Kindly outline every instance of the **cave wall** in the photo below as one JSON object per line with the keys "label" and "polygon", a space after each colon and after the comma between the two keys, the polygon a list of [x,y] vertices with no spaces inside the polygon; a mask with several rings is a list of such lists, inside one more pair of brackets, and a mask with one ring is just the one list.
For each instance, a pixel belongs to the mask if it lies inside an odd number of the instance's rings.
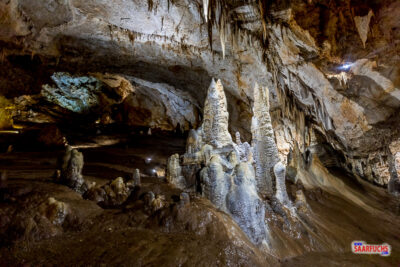
{"label": "cave wall", "polygon": [[[397,171],[394,158],[397,152],[390,149],[399,137],[400,78],[398,65],[400,21],[394,14],[400,14],[400,2],[394,1],[275,1],[259,6],[257,1],[213,1],[206,9],[201,1],[187,0],[119,1],[45,1],[12,0],[0,2],[0,38],[1,44],[0,93],[8,97],[39,94],[43,85],[51,83],[51,75],[58,70],[81,76],[97,73],[115,75],[123,78],[136,88],[120,105],[114,120],[170,130],[179,125],[186,129],[197,126],[208,86],[212,77],[220,78],[227,94],[231,133],[238,131],[249,142],[252,97],[255,83],[269,87],[272,118],[281,159],[285,159],[296,142],[302,151],[326,143],[339,155],[334,161],[351,172],[384,187]],[[43,112],[51,121],[55,108],[51,107]],[[183,109],[191,111],[172,119],[171,114]],[[149,106],[159,107],[150,115]]]}

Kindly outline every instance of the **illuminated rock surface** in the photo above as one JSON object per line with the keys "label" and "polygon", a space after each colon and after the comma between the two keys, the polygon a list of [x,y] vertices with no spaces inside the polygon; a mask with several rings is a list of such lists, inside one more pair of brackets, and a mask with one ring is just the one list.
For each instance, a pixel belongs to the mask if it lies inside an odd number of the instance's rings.
{"label": "illuminated rock surface", "polygon": [[[398,264],[400,153],[399,144],[400,132],[399,1],[349,1],[298,0],[290,1],[177,0],[55,1],[11,0],[0,2],[0,151],[0,241],[0,261],[6,265],[95,265],[282,266],[392,266]],[[393,255],[389,257],[352,255],[348,245],[354,240],[364,240],[372,243],[387,242],[393,246]],[[55,163],[66,143],[70,145],[62,163]]]}

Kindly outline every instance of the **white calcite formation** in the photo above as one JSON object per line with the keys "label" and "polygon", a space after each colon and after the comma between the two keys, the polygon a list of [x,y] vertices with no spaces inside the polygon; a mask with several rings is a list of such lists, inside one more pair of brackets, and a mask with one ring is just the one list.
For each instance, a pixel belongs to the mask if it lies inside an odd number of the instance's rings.
{"label": "white calcite formation", "polygon": [[[241,143],[240,134],[236,133],[236,143],[234,143],[228,129],[228,121],[229,117],[225,95],[221,82],[212,80],[205,103],[204,118],[202,126],[196,130],[191,130],[188,137],[187,150],[182,159],[182,166],[179,165],[179,158],[177,154],[171,156],[168,161],[167,180],[182,189],[182,179],[189,178],[181,171],[188,166],[198,166],[200,170],[197,189],[218,208],[231,215],[241,228],[254,243],[269,245],[269,239],[268,228],[265,222],[265,215],[266,205],[258,193],[252,154],[252,149],[247,142]],[[282,174],[282,169],[277,169],[278,174]]]}
{"label": "white calcite formation", "polygon": [[219,79],[216,83],[213,79],[208,90],[207,96],[204,107],[204,115],[202,129],[203,127],[204,142],[212,145],[218,148],[228,145],[232,145],[232,138],[228,130],[228,126],[229,114],[227,110],[227,103],[223,87],[221,82]]}
{"label": "white calcite formation", "polygon": [[235,135],[236,139],[236,144],[234,144],[234,146],[239,155],[240,159],[240,161],[252,161],[253,151],[253,150],[249,143],[246,142],[242,143],[241,140],[240,133],[238,132],[237,131]]}
{"label": "white calcite formation", "polygon": [[367,40],[370,22],[373,15],[373,13],[371,9],[366,16],[355,16],[354,18],[354,22],[358,32],[364,48],[365,48],[365,44]]}
{"label": "white calcite formation", "polygon": [[388,183],[388,189],[389,193],[394,194],[392,195],[400,196],[400,139],[394,141],[390,144],[389,149],[391,153],[391,159],[392,163],[391,170],[391,177]]}
{"label": "white calcite formation", "polygon": [[285,179],[286,167],[279,161],[275,166],[274,165],[273,171],[276,181],[276,191],[275,196],[282,204],[286,206],[290,206],[291,204],[286,190]]}
{"label": "white calcite formation", "polygon": [[181,167],[179,163],[179,154],[175,154],[168,158],[167,166],[168,165],[167,173],[166,178],[169,183],[177,187],[178,188],[182,189],[186,187],[185,179],[182,175]]}
{"label": "white calcite formation", "polygon": [[254,90],[254,96],[253,115],[251,127],[253,140],[252,141],[256,171],[257,190],[263,196],[267,196],[271,197],[273,194],[273,175],[272,168],[279,162],[278,150],[275,142],[269,109],[269,94],[268,90],[256,84]]}
{"label": "white calcite formation", "polygon": [[233,183],[227,197],[227,207],[233,218],[251,239],[254,243],[268,242],[267,231],[267,227],[264,220],[265,216],[265,205],[259,197],[257,193],[255,179],[254,168],[247,162],[240,162],[235,168],[235,175],[233,178]]}

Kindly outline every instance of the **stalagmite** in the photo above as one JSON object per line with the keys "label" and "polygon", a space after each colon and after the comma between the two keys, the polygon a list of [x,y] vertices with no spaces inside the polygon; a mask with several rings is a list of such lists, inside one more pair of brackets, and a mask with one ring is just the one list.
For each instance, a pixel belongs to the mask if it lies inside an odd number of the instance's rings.
{"label": "stalagmite", "polygon": [[83,158],[83,154],[70,146],[66,146],[66,150],[61,163],[60,182],[68,186],[78,192],[82,194],[87,191],[88,187],[82,175],[83,164],[84,164]]}
{"label": "stalagmite", "polygon": [[285,172],[286,170],[284,165],[280,162],[278,162],[274,167],[273,169],[276,180],[276,193],[275,195],[278,200],[285,206],[289,207],[291,204],[286,190],[285,179]]}
{"label": "stalagmite", "polygon": [[214,78],[208,90],[207,96],[204,107],[204,115],[202,127],[204,136],[204,142],[212,145],[217,148],[220,148],[227,145],[232,144],[232,138],[228,130],[229,114],[227,110],[227,103],[223,87],[221,81],[219,80],[215,83]]}
{"label": "stalagmite", "polygon": [[230,185],[229,183],[230,179],[229,175],[224,172],[223,167],[221,163],[221,159],[219,155],[214,155],[212,158],[210,163],[207,167],[203,168],[200,174],[201,175],[202,189],[202,195],[210,200],[215,206],[224,211],[226,211],[226,196],[229,190]]}
{"label": "stalagmite", "polygon": [[272,169],[279,160],[277,147],[274,139],[274,135],[269,110],[269,91],[265,88],[261,87],[256,83],[254,90],[254,96],[253,115],[251,129],[253,138],[252,142],[256,171],[256,178],[258,191],[262,196],[267,197],[265,196],[271,197],[273,194]]}
{"label": "stalagmite", "polygon": [[236,175],[234,178],[234,185],[232,185],[227,197],[227,207],[233,218],[248,236],[257,244],[264,242],[268,244],[267,231],[266,225],[264,221],[265,215],[265,206],[257,194],[255,182],[254,169],[251,164],[243,162],[236,165]]}
{"label": "stalagmite", "polygon": [[228,129],[228,119],[227,104],[223,88],[220,80],[216,83],[212,80],[205,102],[204,111],[204,118],[202,126],[196,130],[191,130],[188,137],[186,152],[183,156],[181,168],[178,154],[172,155],[168,161],[167,179],[170,183],[182,185],[182,190],[186,184],[185,180],[191,177],[184,177],[182,170],[189,166],[199,169],[200,181],[199,187],[203,196],[209,199],[219,209],[231,215],[241,228],[255,244],[264,244],[268,246],[269,242],[267,226],[264,221],[265,215],[265,207],[257,192],[256,183],[252,161],[252,153],[250,145],[246,142],[240,142],[240,133],[236,134],[236,145],[233,141]]}
{"label": "stalagmite", "polygon": [[179,154],[175,154],[168,158],[167,169],[167,173],[166,178],[169,183],[177,187],[178,188],[183,189],[186,187],[186,183],[184,177],[182,176],[182,172],[181,167],[179,163]]}
{"label": "stalagmite", "polygon": [[240,137],[240,133],[238,132],[237,131],[235,135],[236,140],[236,144],[234,144],[234,146],[238,153],[240,160],[240,161],[247,162],[252,160],[252,149],[250,145],[246,142],[242,143]]}
{"label": "stalagmite", "polygon": [[84,195],[84,198],[92,200],[104,207],[113,207],[121,205],[127,200],[134,188],[134,183],[130,182],[125,183],[122,177],[119,177],[114,180],[100,187],[96,186],[91,187]]}
{"label": "stalagmite", "polygon": [[135,186],[140,186],[141,182],[141,178],[139,169],[134,169],[132,177],[134,187]]}

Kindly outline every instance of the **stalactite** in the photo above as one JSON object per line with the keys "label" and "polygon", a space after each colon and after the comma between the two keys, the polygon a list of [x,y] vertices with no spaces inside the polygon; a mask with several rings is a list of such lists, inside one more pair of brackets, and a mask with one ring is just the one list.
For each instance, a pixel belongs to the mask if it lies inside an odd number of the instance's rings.
{"label": "stalactite", "polygon": [[152,11],[154,6],[153,0],[148,0],[148,11]]}
{"label": "stalactite", "polygon": [[209,8],[209,0],[203,0],[203,9],[205,21],[208,22],[208,18],[209,12],[208,14]]}

